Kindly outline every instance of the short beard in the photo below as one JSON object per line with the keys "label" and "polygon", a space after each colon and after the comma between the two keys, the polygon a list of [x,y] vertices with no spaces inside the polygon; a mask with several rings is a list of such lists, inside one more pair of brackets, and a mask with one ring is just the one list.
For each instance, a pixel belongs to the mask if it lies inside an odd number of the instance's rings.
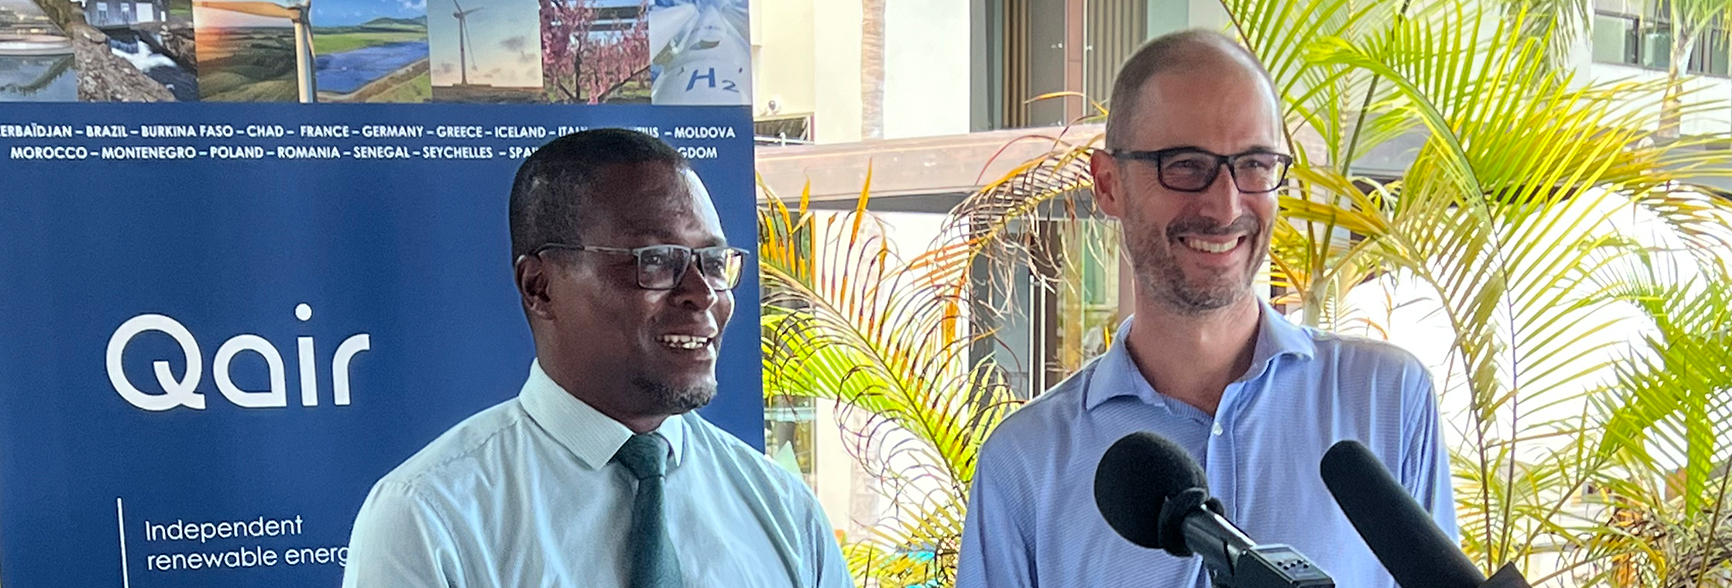
{"label": "short beard", "polygon": [[[1228,307],[1248,297],[1258,269],[1267,257],[1267,243],[1264,239],[1265,230],[1248,214],[1223,227],[1216,228],[1199,219],[1183,219],[1175,221],[1162,234],[1133,237],[1128,240],[1139,293],[1180,314],[1195,316]],[[1167,235],[1184,232],[1195,234],[1225,234],[1237,230],[1246,233],[1246,246],[1255,248],[1249,259],[1253,263],[1245,269],[1242,279],[1221,281],[1197,287],[1189,283],[1173,252],[1174,248],[1186,246]]]}
{"label": "short beard", "polygon": [[712,385],[701,385],[686,387],[677,387],[641,376],[633,379],[633,386],[643,393],[647,403],[648,412],[653,414],[680,415],[704,407],[712,400],[716,393],[716,387]]}
{"label": "short beard", "polygon": [[1193,288],[1184,283],[1185,275],[1178,266],[1168,259],[1151,262],[1154,267],[1138,267],[1138,274],[1151,276],[1151,280],[1138,277],[1139,293],[1159,302],[1169,309],[1183,315],[1196,316],[1231,306],[1249,295],[1250,279],[1245,283],[1245,287],[1233,287]]}

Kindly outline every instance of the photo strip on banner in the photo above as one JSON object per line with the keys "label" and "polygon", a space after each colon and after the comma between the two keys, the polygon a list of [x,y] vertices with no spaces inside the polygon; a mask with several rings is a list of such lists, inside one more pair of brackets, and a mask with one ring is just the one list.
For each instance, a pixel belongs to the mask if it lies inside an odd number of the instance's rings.
{"label": "photo strip on banner", "polygon": [[[658,137],[686,156],[711,195],[729,241],[744,248],[757,239],[746,3],[697,0],[0,0],[0,317],[0,565],[0,588],[111,586],[123,588],[340,585],[354,516],[375,481],[456,423],[519,392],[535,352],[513,280],[506,208],[516,168],[538,147],[566,133],[620,126]],[[720,393],[702,412],[707,420],[760,449],[764,434],[755,264],[748,264],[716,364]]]}

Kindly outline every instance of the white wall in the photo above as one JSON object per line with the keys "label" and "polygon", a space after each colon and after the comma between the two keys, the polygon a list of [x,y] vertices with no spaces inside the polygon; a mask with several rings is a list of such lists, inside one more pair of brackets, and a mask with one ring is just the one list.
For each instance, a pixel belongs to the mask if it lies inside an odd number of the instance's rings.
{"label": "white wall", "polygon": [[861,88],[859,72],[862,12],[859,0],[814,0],[814,86],[816,93],[815,140],[821,143],[855,142],[860,140]]}
{"label": "white wall", "polygon": [[[754,116],[813,113],[817,107],[814,80],[814,0],[752,0],[749,4],[751,12],[751,29],[753,49]],[[769,112],[768,103],[774,99],[778,107],[776,112]]]}
{"label": "white wall", "polygon": [[1226,32],[1230,24],[1230,20],[1222,2],[1214,0],[1191,0],[1189,5],[1188,20],[1188,28],[1202,28]]}
{"label": "white wall", "polygon": [[969,133],[971,64],[969,2],[965,0],[888,0],[886,11],[886,66],[884,139],[962,134]]}
{"label": "white wall", "polygon": [[[814,139],[823,144],[860,141],[862,111],[860,72],[862,7],[859,0],[755,0],[751,3],[753,14],[754,80],[754,115],[814,114]],[[890,0],[886,6],[884,138],[901,138],[969,133],[971,56],[969,0]],[[774,98],[779,108],[772,114],[767,105]]]}
{"label": "white wall", "polygon": [[[1683,117],[1681,130],[1684,135],[1724,134],[1732,128],[1732,80],[1702,76],[1685,80],[1686,101],[1695,103],[1714,102],[1712,108],[1693,113]],[[1665,79],[1666,73],[1633,66],[1593,63],[1587,73],[1587,79],[1602,82],[1621,80],[1659,81]]]}

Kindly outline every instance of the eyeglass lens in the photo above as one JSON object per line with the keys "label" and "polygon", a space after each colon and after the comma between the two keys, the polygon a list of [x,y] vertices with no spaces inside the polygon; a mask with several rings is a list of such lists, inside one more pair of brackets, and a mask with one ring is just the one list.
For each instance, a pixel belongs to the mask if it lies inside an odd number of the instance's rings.
{"label": "eyeglass lens", "polygon": [[707,284],[713,289],[726,290],[736,286],[741,276],[743,267],[743,253],[724,247],[713,247],[694,250],[677,246],[659,246],[638,250],[638,280],[641,287],[655,289],[672,289],[683,277],[685,272],[691,265],[692,255],[697,255],[701,272]]}
{"label": "eyeglass lens", "polygon": [[[1221,168],[1219,161],[1213,154],[1197,152],[1187,152],[1170,155],[1161,160],[1159,169],[1162,181],[1168,188],[1176,190],[1203,190],[1214,182]],[[1235,183],[1240,191],[1256,193],[1271,191],[1278,187],[1283,178],[1286,166],[1279,155],[1268,153],[1248,153],[1237,156],[1229,161]]]}

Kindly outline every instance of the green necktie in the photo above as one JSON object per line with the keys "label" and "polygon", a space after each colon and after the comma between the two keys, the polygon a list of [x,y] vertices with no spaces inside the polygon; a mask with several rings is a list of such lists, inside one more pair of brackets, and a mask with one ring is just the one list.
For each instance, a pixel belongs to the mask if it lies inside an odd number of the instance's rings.
{"label": "green necktie", "polygon": [[679,588],[682,584],[682,575],[668,534],[663,511],[663,487],[668,447],[662,437],[653,433],[632,435],[620,448],[612,459],[628,469],[638,481],[626,547],[626,556],[629,560],[627,587],[632,588]]}

